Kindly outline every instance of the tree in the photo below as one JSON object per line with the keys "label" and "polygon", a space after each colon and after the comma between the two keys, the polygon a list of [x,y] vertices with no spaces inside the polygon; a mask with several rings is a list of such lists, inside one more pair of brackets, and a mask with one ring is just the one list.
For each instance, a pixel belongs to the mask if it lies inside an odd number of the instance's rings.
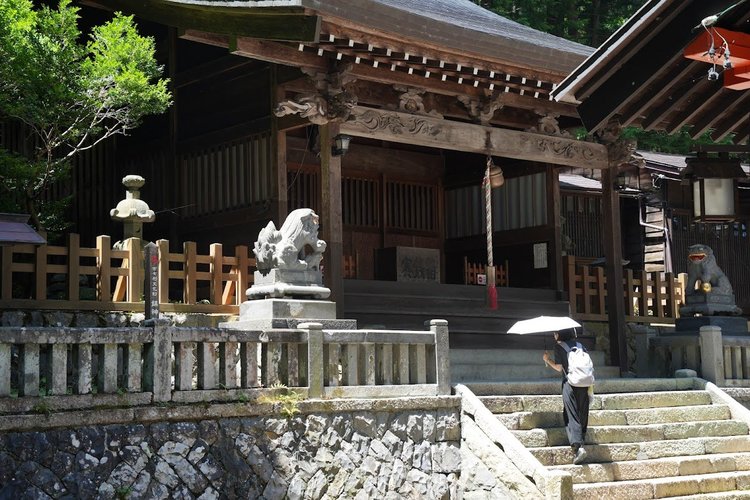
{"label": "tree", "polygon": [[72,158],[109,138],[137,127],[145,115],[163,113],[170,104],[171,97],[160,67],[155,60],[155,45],[153,39],[139,35],[131,16],[117,14],[109,21],[92,29],[86,38],[78,28],[79,9],[71,5],[70,0],[60,0],[57,10],[46,6],[35,10],[32,0],[0,0],[0,114],[22,123],[28,134],[24,147],[15,147],[14,151],[0,150],[0,188],[9,192],[5,199],[19,199],[19,209],[28,212],[34,225],[39,229],[45,229],[42,196],[51,183],[68,175]]}
{"label": "tree", "polygon": [[552,34],[593,47],[597,47],[643,4],[643,0],[539,0],[533,1],[507,0],[473,0],[479,5],[498,14],[541,31]]}

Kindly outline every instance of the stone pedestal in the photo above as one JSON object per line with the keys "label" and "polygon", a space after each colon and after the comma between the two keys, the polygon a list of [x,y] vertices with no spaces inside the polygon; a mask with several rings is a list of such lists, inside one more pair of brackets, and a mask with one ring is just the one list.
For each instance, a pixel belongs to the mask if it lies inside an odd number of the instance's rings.
{"label": "stone pedestal", "polygon": [[322,324],[324,329],[357,329],[357,320],[336,319],[336,306],[334,302],[319,300],[285,299],[269,298],[265,299],[246,301],[240,305],[240,319],[236,322],[223,323],[219,326],[226,328],[248,330],[265,330],[279,328],[296,328],[299,324],[312,322]]}
{"label": "stone pedestal", "polygon": [[680,308],[680,312],[681,316],[689,316],[693,314],[700,314],[707,316],[718,314],[724,314],[737,315],[742,313],[741,309],[736,306],[736,302],[734,294],[726,294],[711,292],[713,293],[697,293],[687,294],[686,299],[686,304]]}
{"label": "stone pedestal", "polygon": [[742,317],[726,316],[696,316],[698,317],[677,318],[675,325],[675,334],[698,334],[702,326],[716,326],[720,328],[722,335],[749,335],[747,319]]}
{"label": "stone pedestal", "polygon": [[320,271],[314,270],[290,270],[273,268],[265,275],[257,271],[254,274],[254,283],[246,292],[248,299],[264,298],[269,297],[273,298],[290,297],[306,297],[320,299],[326,299],[330,294],[330,290],[322,285],[322,275]]}

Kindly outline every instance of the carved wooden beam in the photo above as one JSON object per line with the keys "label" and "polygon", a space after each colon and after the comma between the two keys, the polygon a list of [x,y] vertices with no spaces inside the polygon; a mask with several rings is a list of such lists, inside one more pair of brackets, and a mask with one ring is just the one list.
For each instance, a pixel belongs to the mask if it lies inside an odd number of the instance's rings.
{"label": "carved wooden beam", "polygon": [[598,169],[608,168],[609,162],[606,146],[572,139],[457,122],[442,120],[426,116],[418,116],[402,113],[355,106],[352,110],[351,119],[341,124],[341,132],[349,135],[436,148],[478,153],[482,154],[562,165]]}

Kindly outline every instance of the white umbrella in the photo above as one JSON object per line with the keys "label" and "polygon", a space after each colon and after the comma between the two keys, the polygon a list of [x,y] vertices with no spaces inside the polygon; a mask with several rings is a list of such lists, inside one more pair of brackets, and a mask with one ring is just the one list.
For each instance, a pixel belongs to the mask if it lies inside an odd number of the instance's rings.
{"label": "white umbrella", "polygon": [[519,334],[524,334],[546,332],[551,332],[563,330],[571,328],[582,327],[579,323],[569,317],[540,316],[531,319],[523,320],[516,322],[508,331],[508,333]]}

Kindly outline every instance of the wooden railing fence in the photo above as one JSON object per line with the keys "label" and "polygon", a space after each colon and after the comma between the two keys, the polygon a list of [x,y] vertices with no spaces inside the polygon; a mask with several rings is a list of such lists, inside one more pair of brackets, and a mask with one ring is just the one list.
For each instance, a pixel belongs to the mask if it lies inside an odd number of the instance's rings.
{"label": "wooden railing fence", "polygon": [[[673,323],[679,315],[679,306],[684,303],[685,289],[685,276],[669,273],[634,271],[625,269],[623,280],[626,317],[626,322],[655,323]],[[578,266],[574,256],[565,256],[563,266],[571,313],[574,318],[585,321],[607,321],[606,303],[607,283],[603,267]]]}
{"label": "wooden railing fence", "polygon": [[[70,233],[66,246],[34,245],[15,245],[2,247],[2,264],[0,274],[0,298],[4,308],[18,308],[84,310],[143,311],[143,297],[144,267],[141,240],[134,238],[125,241],[122,249],[113,249],[110,236],[98,236],[95,248],[81,247],[79,235]],[[235,246],[233,256],[224,255],[222,244],[212,244],[208,255],[198,254],[195,242],[185,242],[181,252],[170,252],[168,240],[158,240],[157,244],[159,259],[159,297],[161,312],[238,313],[239,304],[245,300],[244,291],[252,284],[255,261],[246,245]]]}
{"label": "wooden railing fence", "polygon": [[241,401],[261,394],[262,390],[283,384],[313,398],[352,397],[381,397],[450,394],[448,328],[446,320],[432,320],[428,331],[342,330],[323,330],[319,323],[300,324],[298,329],[251,331],[216,328],[185,328],[171,326],[159,319],[151,327],[129,328],[0,328],[0,412],[17,413],[33,411],[42,404],[48,409],[79,409],[99,405],[127,406],[163,402]]}
{"label": "wooden railing fence", "polygon": [[[464,284],[471,285],[479,285],[477,275],[486,274],[486,265],[479,263],[470,263],[466,257],[464,259]],[[506,260],[503,264],[495,267],[496,279],[496,286],[509,286],[509,272],[508,261]]]}

